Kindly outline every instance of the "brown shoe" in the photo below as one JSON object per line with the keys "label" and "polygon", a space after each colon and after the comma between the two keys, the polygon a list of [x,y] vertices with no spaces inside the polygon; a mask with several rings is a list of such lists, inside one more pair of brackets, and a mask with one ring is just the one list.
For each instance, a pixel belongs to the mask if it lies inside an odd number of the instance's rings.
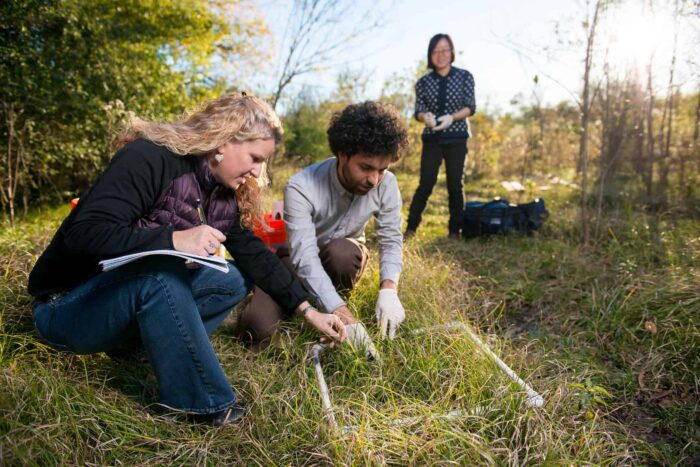
{"label": "brown shoe", "polygon": [[452,240],[459,240],[460,238],[460,234],[457,232],[451,232],[453,233],[449,233],[448,238]]}
{"label": "brown shoe", "polygon": [[415,236],[416,232],[416,230],[414,230],[406,229],[406,230],[403,235],[403,240],[406,241]]}

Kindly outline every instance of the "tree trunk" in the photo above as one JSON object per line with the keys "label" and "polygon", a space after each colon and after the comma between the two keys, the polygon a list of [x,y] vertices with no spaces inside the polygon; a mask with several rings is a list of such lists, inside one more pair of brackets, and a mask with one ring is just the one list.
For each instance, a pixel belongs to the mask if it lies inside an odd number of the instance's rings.
{"label": "tree trunk", "polygon": [[659,179],[657,194],[660,207],[665,207],[668,202],[668,178],[671,162],[671,141],[673,124],[674,104],[674,95],[671,90],[667,99],[666,108],[666,123],[662,126],[662,130],[665,130],[665,134],[660,135],[663,146],[660,162]]}
{"label": "tree trunk", "polygon": [[13,166],[14,166],[13,153],[14,152],[13,141],[16,137],[15,124],[16,126],[17,115],[12,104],[3,103],[3,109],[5,114],[5,118],[7,126],[7,146],[5,155],[3,184],[0,188],[4,202],[9,210],[10,223],[13,228],[15,225],[15,212],[14,208],[15,190],[14,191],[15,184]]}
{"label": "tree trunk", "polygon": [[[696,160],[696,171],[700,173],[700,99],[700,89],[698,89],[693,136],[689,152],[689,160]],[[686,197],[690,197],[693,188],[692,188],[691,184],[687,184],[683,182],[681,186],[686,188]],[[684,182],[685,177],[684,170],[681,174]]]}
{"label": "tree trunk", "polygon": [[607,172],[606,167],[606,155],[610,149],[610,135],[612,123],[611,124],[610,97],[610,76],[607,62],[604,67],[605,87],[602,99],[603,107],[602,132],[600,143],[599,170],[598,185],[598,193],[594,232],[594,236],[598,238],[602,215],[602,207],[604,194],[605,176]]}
{"label": "tree trunk", "polygon": [[588,28],[587,34],[586,51],[581,104],[581,127],[579,153],[579,158],[581,174],[581,195],[580,206],[581,210],[580,215],[582,234],[582,243],[585,247],[590,241],[589,222],[587,212],[586,199],[588,187],[588,176],[589,140],[590,102],[590,74],[592,66],[593,50],[596,29],[600,10],[604,0],[597,0],[595,4],[593,16]]}
{"label": "tree trunk", "polygon": [[675,107],[674,75],[676,63],[677,47],[680,11],[678,0],[675,1],[674,21],[674,42],[669,73],[669,79],[667,93],[667,98],[664,107],[662,122],[662,126],[659,139],[662,145],[658,192],[658,200],[662,208],[668,204],[668,178],[671,162],[671,140],[673,132],[673,119]]}
{"label": "tree trunk", "polygon": [[654,153],[655,149],[653,127],[654,129],[653,120],[654,96],[652,77],[652,63],[650,59],[648,70],[647,90],[648,102],[646,117],[646,134],[647,138],[646,151],[646,168],[644,177],[644,181],[646,189],[646,197],[648,203],[652,201],[653,191],[653,183],[654,163],[655,157]]}
{"label": "tree trunk", "polygon": [[686,184],[686,164],[691,163],[694,159],[697,163],[697,169],[700,173],[700,147],[698,147],[698,141],[700,129],[700,92],[698,90],[693,131],[693,135],[687,147],[687,151],[684,151],[682,157],[680,157],[679,176],[679,185],[684,192],[682,196],[689,197],[692,191],[691,185]]}

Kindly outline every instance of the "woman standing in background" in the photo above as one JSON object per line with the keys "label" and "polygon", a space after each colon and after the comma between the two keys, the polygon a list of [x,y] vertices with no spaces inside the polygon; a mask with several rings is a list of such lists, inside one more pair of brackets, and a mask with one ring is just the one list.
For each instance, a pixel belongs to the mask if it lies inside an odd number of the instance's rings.
{"label": "woman standing in background", "polygon": [[459,238],[462,220],[463,200],[463,174],[467,151],[467,140],[471,135],[467,117],[472,116],[476,110],[473,75],[468,71],[452,66],[455,56],[453,41],[448,34],[436,34],[429,42],[427,57],[428,66],[432,71],[420,78],[415,87],[416,93],[415,118],[426,125],[422,135],[423,145],[421,161],[419,185],[414,195],[410,206],[405,238],[409,238],[414,235],[421,221],[423,211],[435,185],[442,160],[445,160],[450,215],[448,230],[450,238]]}

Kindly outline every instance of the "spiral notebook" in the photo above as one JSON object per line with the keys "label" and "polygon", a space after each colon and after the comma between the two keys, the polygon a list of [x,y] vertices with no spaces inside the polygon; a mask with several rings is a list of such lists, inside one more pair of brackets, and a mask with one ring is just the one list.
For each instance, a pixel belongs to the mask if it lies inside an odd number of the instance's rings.
{"label": "spiral notebook", "polygon": [[129,263],[141,258],[153,255],[164,255],[180,257],[188,261],[200,264],[224,272],[229,272],[229,266],[225,257],[212,255],[210,256],[203,256],[181,252],[173,250],[153,250],[143,252],[135,253],[101,261],[99,263],[102,267],[103,271],[108,271]]}

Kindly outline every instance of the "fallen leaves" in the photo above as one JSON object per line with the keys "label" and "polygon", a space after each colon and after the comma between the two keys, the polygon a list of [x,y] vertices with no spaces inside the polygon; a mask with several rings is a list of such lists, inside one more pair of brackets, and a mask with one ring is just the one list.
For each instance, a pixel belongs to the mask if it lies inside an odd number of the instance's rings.
{"label": "fallen leaves", "polygon": [[655,323],[651,321],[646,321],[644,325],[645,329],[655,336],[657,333],[657,327]]}

